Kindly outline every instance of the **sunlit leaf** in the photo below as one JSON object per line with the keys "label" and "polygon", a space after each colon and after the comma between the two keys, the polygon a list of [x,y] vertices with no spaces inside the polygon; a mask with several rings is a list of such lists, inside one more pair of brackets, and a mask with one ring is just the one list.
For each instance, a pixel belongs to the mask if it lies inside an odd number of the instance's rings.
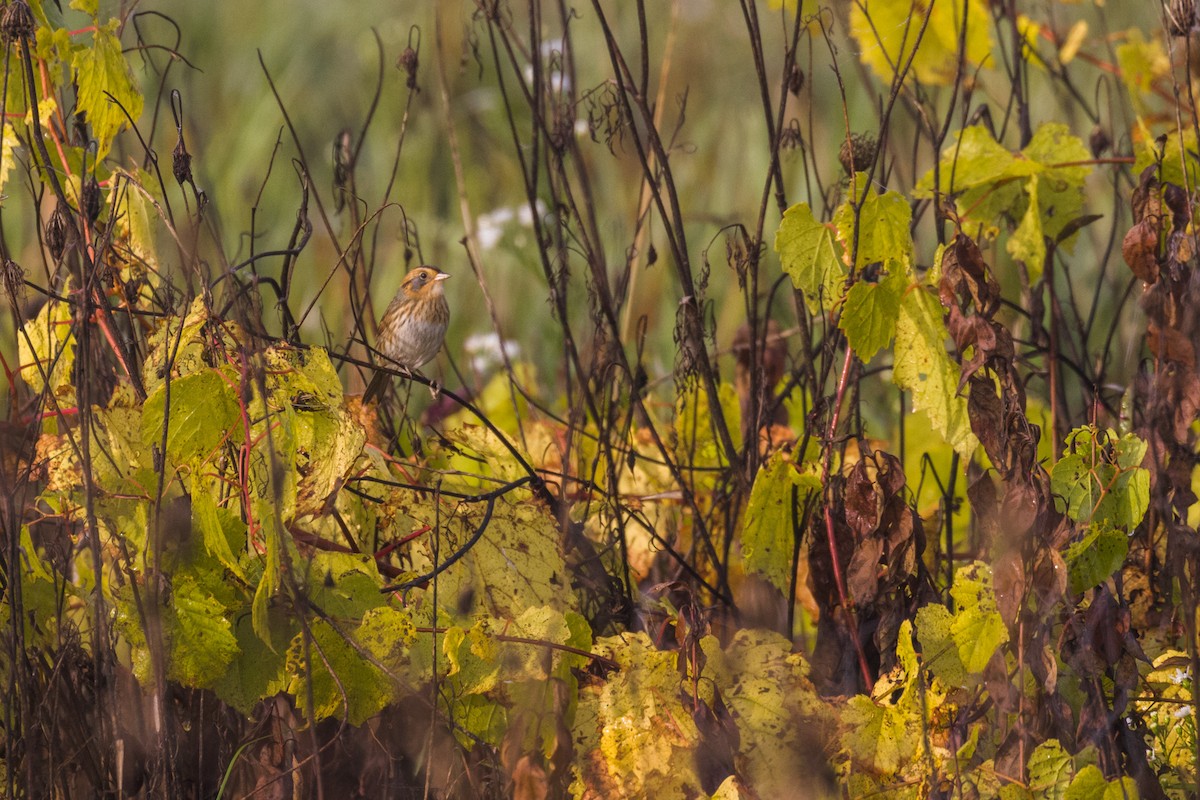
{"label": "sunlit leaf", "polygon": [[981,673],[999,646],[1008,640],[1008,631],[997,609],[990,567],[979,561],[958,569],[951,591],[956,607],[950,626],[950,633],[964,668],[971,673]]}
{"label": "sunlit leaf", "polygon": [[1114,529],[1105,524],[1094,525],[1080,541],[1073,544],[1065,550],[1064,557],[1069,569],[1069,579],[1072,592],[1079,594],[1101,583],[1120,569],[1128,552],[1128,536],[1123,532]]}
{"label": "sunlit leaf", "polygon": [[216,370],[205,370],[173,380],[169,387],[162,385],[146,399],[143,410],[141,426],[143,440],[149,445],[157,445],[162,439],[165,417],[167,422],[166,441],[166,454],[177,463],[208,456],[222,441],[241,442],[242,428],[235,424],[239,419],[237,400],[231,387]]}
{"label": "sunlit leaf", "polygon": [[775,239],[775,250],[780,254],[782,269],[792,280],[794,286],[802,292],[811,313],[817,313],[832,306],[841,296],[847,270],[835,253],[834,230],[816,220],[808,204],[800,203],[786,210]]}
{"label": "sunlit leaf", "polygon": [[969,457],[976,450],[978,442],[970,427],[965,398],[957,393],[960,369],[947,352],[947,333],[942,315],[942,308],[936,297],[921,285],[909,290],[902,299],[896,329],[893,379],[896,384],[912,393],[912,409],[927,416],[933,428],[964,457]]}
{"label": "sunlit leaf", "polygon": [[847,254],[856,248],[858,269],[877,262],[893,261],[908,264],[913,245],[910,231],[911,209],[907,200],[897,192],[878,194],[866,175],[860,173],[855,179],[862,181],[867,190],[856,221],[853,204],[848,201],[839,207],[834,216],[838,239]]}
{"label": "sunlit leaf", "polygon": [[143,98],[116,36],[120,22],[115,20],[94,29],[92,47],[77,53],[72,64],[78,85],[78,110],[85,114],[97,141],[101,159],[107,154],[113,138],[130,119],[137,121],[142,114]]}
{"label": "sunlit leaf", "polygon": [[847,294],[846,301],[838,326],[846,335],[850,345],[859,359],[866,363],[881,349],[890,344],[895,335],[901,300],[909,284],[909,273],[900,261],[888,260],[887,265],[887,274],[877,282],[862,280],[856,281]]}
{"label": "sunlit leaf", "polygon": [[1078,522],[1104,524],[1130,533],[1140,523],[1149,506],[1150,472],[1140,466],[1147,449],[1147,444],[1132,433],[1119,437],[1114,432],[1082,427],[1074,430],[1068,437],[1066,451],[1051,471],[1051,489],[1064,505],[1067,514]]}

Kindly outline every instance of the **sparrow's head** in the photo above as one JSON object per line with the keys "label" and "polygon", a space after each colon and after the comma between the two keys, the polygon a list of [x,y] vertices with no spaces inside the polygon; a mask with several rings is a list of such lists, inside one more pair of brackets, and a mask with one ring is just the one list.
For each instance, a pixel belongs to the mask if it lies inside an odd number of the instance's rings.
{"label": "sparrow's head", "polygon": [[440,296],[443,292],[442,282],[450,275],[432,266],[421,266],[409,271],[400,285],[406,295],[418,297],[425,296]]}

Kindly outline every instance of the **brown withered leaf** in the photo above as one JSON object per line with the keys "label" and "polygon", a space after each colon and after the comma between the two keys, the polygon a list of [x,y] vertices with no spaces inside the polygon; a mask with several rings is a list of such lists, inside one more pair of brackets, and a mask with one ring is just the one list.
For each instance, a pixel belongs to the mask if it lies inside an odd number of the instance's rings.
{"label": "brown withered leaf", "polygon": [[1162,213],[1162,198],[1158,191],[1159,185],[1157,177],[1158,168],[1156,164],[1152,164],[1145,167],[1139,177],[1139,184],[1134,190],[1131,197],[1131,203],[1132,215],[1135,222],[1140,222],[1148,216],[1159,217]]}
{"label": "brown withered leaf", "polygon": [[1030,652],[1029,664],[1032,672],[1047,694],[1056,692],[1058,673],[1058,660],[1052,649],[1046,644]]}
{"label": "brown withered leaf", "polygon": [[882,491],[885,499],[889,499],[901,492],[905,485],[906,481],[902,466],[898,458],[891,454],[881,450],[875,452],[874,461],[877,467],[876,480]]}
{"label": "brown withered leaf", "polygon": [[1040,514],[1042,499],[1040,494],[1032,484],[1022,481],[1010,481],[1007,486],[1001,505],[1000,516],[1006,535],[1011,541],[1022,541]]}
{"label": "brown withered leaf", "polygon": [[1151,320],[1147,325],[1147,345],[1151,353],[1160,360],[1179,363],[1192,366],[1196,364],[1194,345],[1188,336],[1175,327],[1161,328],[1155,321]]}
{"label": "brown withered leaf", "polygon": [[990,271],[977,244],[965,234],[958,233],[947,249],[942,264],[942,277],[939,287],[939,297],[947,307],[961,300],[965,301],[969,298],[977,313],[990,320],[1000,303],[1000,286]]}
{"label": "brown withered leaf", "polygon": [[916,567],[917,552],[924,546],[918,547],[917,541],[924,542],[920,519],[913,509],[907,505],[899,495],[895,495],[890,499],[880,528],[887,533],[887,550],[885,562],[888,576],[891,581],[902,581],[912,574]]}
{"label": "brown withered leaf", "polygon": [[1038,600],[1038,607],[1042,609],[1050,608],[1064,596],[1067,590],[1068,572],[1067,566],[1058,551],[1046,548],[1040,548],[1035,556],[1031,574],[1029,578],[1029,584]]}
{"label": "brown withered leaf", "polygon": [[1161,228],[1158,217],[1148,216],[1130,228],[1123,239],[1122,254],[1125,261],[1136,277],[1148,284],[1154,284],[1158,279],[1160,270],[1157,253]]}
{"label": "brown withered leaf", "polygon": [[868,474],[867,461],[864,459],[857,462],[851,470],[846,480],[844,495],[845,513],[846,521],[858,540],[867,536],[878,527],[880,515],[880,499],[877,487]]}
{"label": "brown withered leaf", "polygon": [[1011,549],[999,557],[993,565],[993,584],[998,611],[1007,626],[1012,627],[1016,622],[1027,587],[1023,559],[1019,549]]}
{"label": "brown withered leaf", "polygon": [[[999,529],[999,499],[996,483],[991,473],[983,471],[972,462],[968,469],[969,484],[967,490],[967,495],[972,511],[972,518],[984,547],[989,549],[996,540]],[[977,472],[973,478],[971,471]]]}
{"label": "brown withered leaf", "polygon": [[879,562],[883,552],[883,540],[874,536],[869,536],[856,547],[847,570],[846,579],[846,588],[852,602],[859,607],[875,600],[878,592]]}
{"label": "brown withered leaf", "polygon": [[978,438],[990,460],[1004,474],[1008,474],[1010,465],[1010,448],[1011,440],[1007,434],[1004,416],[1003,400],[997,395],[995,382],[989,378],[976,375],[971,377],[968,398],[968,416],[972,430]]}
{"label": "brown withered leaf", "polygon": [[[735,759],[740,746],[740,732],[719,691],[715,691],[712,707],[701,701],[696,701],[693,710],[693,719],[700,737],[694,752],[696,770],[703,790],[707,793],[714,793],[724,780],[735,772]],[[694,702],[685,694],[681,699],[687,704]]]}
{"label": "brown withered leaf", "polygon": [[512,800],[546,800],[549,794],[549,784],[545,770],[529,755],[522,755],[516,764],[511,776],[512,782]]}

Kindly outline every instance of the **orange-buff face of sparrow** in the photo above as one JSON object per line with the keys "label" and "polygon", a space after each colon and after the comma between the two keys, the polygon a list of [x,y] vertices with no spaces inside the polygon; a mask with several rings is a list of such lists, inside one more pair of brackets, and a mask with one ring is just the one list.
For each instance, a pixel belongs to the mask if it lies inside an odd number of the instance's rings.
{"label": "orange-buff face of sparrow", "polygon": [[[385,311],[380,322],[377,343],[378,350],[394,363],[387,366],[401,366],[413,371],[433,359],[442,346],[449,321],[449,310],[442,283],[449,275],[432,266],[421,266],[410,271],[405,277],[397,293]],[[377,373],[363,400],[368,401],[378,392],[381,377],[386,377],[387,373]]]}

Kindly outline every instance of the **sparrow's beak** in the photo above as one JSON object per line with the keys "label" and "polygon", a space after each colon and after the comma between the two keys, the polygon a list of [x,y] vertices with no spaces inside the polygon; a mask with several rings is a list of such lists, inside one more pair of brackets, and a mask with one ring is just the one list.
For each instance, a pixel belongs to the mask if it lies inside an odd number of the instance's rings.
{"label": "sparrow's beak", "polygon": [[442,281],[451,276],[447,273],[443,272],[439,272],[433,279],[435,281]]}

